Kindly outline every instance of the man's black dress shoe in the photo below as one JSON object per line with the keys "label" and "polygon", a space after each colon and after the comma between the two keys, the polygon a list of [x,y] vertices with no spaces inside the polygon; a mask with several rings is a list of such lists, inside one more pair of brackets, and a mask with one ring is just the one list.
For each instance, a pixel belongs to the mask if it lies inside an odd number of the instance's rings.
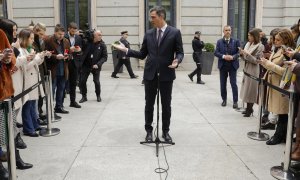
{"label": "man's black dress shoe", "polygon": [[275,136],[272,136],[271,139],[270,139],[265,143],[268,145],[276,145],[281,143],[285,141],[284,140],[286,139]]}
{"label": "man's black dress shoe", "polygon": [[55,108],[55,113],[57,113],[68,114],[70,112],[68,111],[67,111],[62,108]]}
{"label": "man's black dress shoe", "polygon": [[167,142],[172,142],[172,139],[168,132],[166,132],[162,134],[162,136],[165,140]]}
{"label": "man's black dress shoe", "polygon": [[223,106],[226,106],[227,102],[225,101],[223,101],[221,105],[221,106],[225,107]]}
{"label": "man's black dress shoe", "polygon": [[147,132],[145,139],[145,141],[153,141],[152,136],[152,132]]}
{"label": "man's black dress shoe", "polygon": [[77,102],[72,102],[71,104],[70,102],[70,107],[78,108],[82,108],[81,107]]}
{"label": "man's black dress shoe", "polygon": [[135,79],[139,77],[138,75],[135,75],[131,76],[131,79]]}
{"label": "man's black dress shoe", "polygon": [[32,133],[23,133],[25,136],[36,137],[40,136],[35,132]]}
{"label": "man's black dress shoe", "polygon": [[119,78],[119,77],[115,75],[111,75],[112,78]]}
{"label": "man's black dress shoe", "polygon": [[56,120],[60,120],[61,118],[61,116],[58,116],[55,112],[54,114],[54,119]]}
{"label": "man's black dress shoe", "polygon": [[48,120],[43,120],[40,118],[37,119],[38,124],[43,126],[48,124],[47,121]]}
{"label": "man's black dress shoe", "polygon": [[201,80],[196,82],[198,83],[196,84],[205,84],[205,82]]}
{"label": "man's black dress shoe", "polygon": [[81,100],[80,99],[79,103],[82,103],[87,101],[87,97],[85,96],[83,96]]}
{"label": "man's black dress shoe", "polygon": [[193,82],[193,76],[190,74],[188,74],[189,79]]}
{"label": "man's black dress shoe", "polygon": [[275,127],[276,125],[272,123],[269,121],[267,122],[261,126],[261,129],[264,130],[275,130]]}
{"label": "man's black dress shoe", "polygon": [[238,108],[238,103],[236,102],[233,103],[233,108],[236,109]]}
{"label": "man's black dress shoe", "polygon": [[101,102],[102,100],[100,96],[97,96],[97,102]]}

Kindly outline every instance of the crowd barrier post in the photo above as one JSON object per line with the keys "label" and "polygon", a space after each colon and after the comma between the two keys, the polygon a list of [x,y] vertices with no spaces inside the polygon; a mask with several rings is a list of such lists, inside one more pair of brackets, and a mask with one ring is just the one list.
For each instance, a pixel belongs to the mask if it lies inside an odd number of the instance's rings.
{"label": "crowd barrier post", "polygon": [[295,96],[294,92],[290,92],[289,101],[289,107],[288,122],[287,133],[285,151],[284,162],[283,166],[275,166],[270,169],[270,173],[274,178],[282,180],[294,180],[296,179],[293,173],[289,168],[290,168],[290,160],[292,141],[293,134],[293,130],[294,106]]}
{"label": "crowd barrier post", "polygon": [[47,137],[56,135],[60,133],[60,129],[56,128],[52,128],[52,122],[54,118],[53,106],[52,95],[52,86],[51,73],[47,76],[45,76],[45,83],[46,95],[46,99],[47,117],[48,121],[47,128],[40,130],[39,134],[42,136]]}
{"label": "crowd barrier post", "polygon": [[260,79],[259,84],[259,90],[260,88],[259,95],[259,101],[260,99],[259,108],[259,120],[257,130],[258,128],[257,132],[248,132],[247,134],[248,138],[260,141],[267,141],[269,139],[269,135],[265,133],[262,133],[261,130],[262,118],[262,114],[264,103],[264,94],[265,86],[264,81]]}
{"label": "crowd barrier post", "polygon": [[8,158],[9,156],[8,161],[9,179],[12,180],[16,180],[16,162],[14,136],[14,124],[12,112],[12,102],[10,98],[9,100],[5,100],[6,112],[5,111],[3,112],[7,114],[7,119],[6,123],[8,132],[8,142],[7,144]]}

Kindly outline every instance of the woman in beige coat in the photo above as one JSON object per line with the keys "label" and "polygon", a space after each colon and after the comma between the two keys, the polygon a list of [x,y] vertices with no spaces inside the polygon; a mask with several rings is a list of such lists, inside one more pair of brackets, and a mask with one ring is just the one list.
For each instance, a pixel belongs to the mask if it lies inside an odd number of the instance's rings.
{"label": "woman in beige coat", "polygon": [[[264,79],[269,83],[276,86],[279,86],[282,76],[286,69],[286,67],[283,62],[286,58],[283,54],[282,44],[289,47],[295,48],[295,42],[293,41],[293,37],[291,31],[287,29],[281,29],[275,37],[275,50],[270,56],[269,60],[262,58],[259,62],[263,67],[267,69],[267,71],[265,74]],[[273,89],[268,87],[267,92],[265,96],[266,100],[266,104],[268,111],[273,113],[278,114],[278,121],[275,133],[271,138],[271,139],[266,142],[267,145],[275,145],[285,141],[287,128],[288,114],[288,97],[284,96],[279,92]]]}
{"label": "woman in beige coat", "polygon": [[[240,49],[240,53],[241,57],[245,62],[244,71],[245,72],[255,77],[259,77],[259,66],[257,60],[263,57],[264,46],[260,43],[260,30],[256,28],[248,32],[248,41],[244,49]],[[247,103],[247,106],[246,111],[243,112],[244,116],[245,117],[249,117],[252,113],[253,115],[253,105],[257,102],[258,88],[258,82],[249,77],[245,75],[243,77],[241,89],[240,94],[240,98],[241,98],[243,102]]]}

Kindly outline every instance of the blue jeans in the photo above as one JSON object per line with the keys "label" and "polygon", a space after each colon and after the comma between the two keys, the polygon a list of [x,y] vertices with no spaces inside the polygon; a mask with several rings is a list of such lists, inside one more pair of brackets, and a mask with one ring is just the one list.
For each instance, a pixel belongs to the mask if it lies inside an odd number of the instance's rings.
{"label": "blue jeans", "polygon": [[56,93],[56,104],[55,109],[60,108],[61,108],[63,107],[63,103],[64,93],[66,81],[64,76],[57,76],[52,80],[52,84],[53,98]]}
{"label": "blue jeans", "polygon": [[22,109],[22,113],[23,131],[25,133],[34,133],[37,128],[39,128],[39,125],[37,121],[38,117],[36,109],[36,100],[29,100],[23,105]]}

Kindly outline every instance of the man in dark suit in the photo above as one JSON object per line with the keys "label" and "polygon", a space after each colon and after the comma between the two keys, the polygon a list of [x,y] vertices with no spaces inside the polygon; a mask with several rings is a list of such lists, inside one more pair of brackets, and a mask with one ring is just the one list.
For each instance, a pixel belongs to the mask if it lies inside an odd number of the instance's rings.
{"label": "man in dark suit", "polygon": [[78,28],[76,23],[72,22],[68,25],[68,33],[66,33],[65,38],[69,40],[70,44],[70,55],[71,53],[70,60],[68,65],[69,71],[69,85],[70,103],[70,107],[78,108],[82,108],[81,107],[76,101],[76,89],[78,73],[78,70],[81,66],[81,56],[82,40],[80,36],[76,34]]}
{"label": "man in dark suit", "polygon": [[82,93],[82,99],[78,102],[81,103],[87,101],[87,88],[86,84],[89,74],[92,73],[93,75],[93,80],[95,84],[95,89],[97,100],[97,102],[101,102],[101,98],[100,93],[101,93],[100,76],[101,66],[102,68],[103,63],[107,61],[107,48],[103,40],[102,39],[102,33],[100,30],[96,30],[93,34],[93,38],[89,43],[88,41],[87,46],[84,50],[83,48],[82,62],[83,60],[82,71],[82,75],[80,84]]}
{"label": "man in dark suit", "polygon": [[147,57],[144,70],[145,96],[146,103],[145,104],[145,129],[147,133],[146,137],[146,141],[152,141],[152,134],[153,126],[152,128],[154,106],[158,85],[160,89],[162,109],[162,130],[163,132],[162,137],[167,141],[173,141],[169,134],[169,130],[171,114],[171,104],[173,81],[176,78],[175,73],[175,69],[182,61],[184,56],[181,33],[178,29],[167,25],[166,20],[166,10],[162,7],[155,7],[150,10],[151,23],[155,27],[147,31],[144,37],[140,51],[135,51],[127,48],[121,45],[113,45],[118,49],[127,52],[127,56],[142,59]]}
{"label": "man in dark suit", "polygon": [[[123,64],[125,65],[130,76],[133,79],[137,78],[138,76],[134,74],[131,66],[130,59],[131,58],[127,57],[125,52],[121,51],[119,51],[117,55],[118,61],[118,62],[115,68],[114,67],[114,71],[111,76],[111,77],[115,78],[119,78],[119,77],[115,75],[118,73],[120,69],[123,65]],[[127,40],[128,35],[128,31],[122,31],[121,33],[122,37],[120,39],[120,43],[122,43],[126,48],[130,49],[130,44]]]}
{"label": "man in dark suit", "polygon": [[238,103],[238,88],[236,82],[237,70],[239,67],[239,63],[238,59],[239,55],[239,50],[240,44],[239,40],[234,39],[230,37],[231,35],[231,27],[227,25],[223,28],[224,37],[223,38],[218,40],[217,43],[216,49],[214,55],[219,58],[218,59],[218,67],[220,71],[221,94],[221,96],[223,101],[221,105],[226,107],[227,103],[227,79],[229,74],[230,79],[230,83],[232,88],[233,100],[233,108],[237,108],[238,106],[237,101]]}
{"label": "man in dark suit", "polygon": [[45,50],[47,50],[53,52],[51,56],[49,57],[45,57],[47,68],[51,70],[52,80],[52,86],[53,94],[56,94],[56,101],[55,112],[58,113],[68,114],[69,112],[63,109],[63,96],[65,88],[65,83],[68,78],[69,71],[68,70],[68,59],[69,57],[68,52],[70,48],[70,44],[68,40],[64,38],[65,32],[65,30],[62,25],[58,24],[56,24],[54,32],[55,30],[54,35],[49,37],[45,42]]}

